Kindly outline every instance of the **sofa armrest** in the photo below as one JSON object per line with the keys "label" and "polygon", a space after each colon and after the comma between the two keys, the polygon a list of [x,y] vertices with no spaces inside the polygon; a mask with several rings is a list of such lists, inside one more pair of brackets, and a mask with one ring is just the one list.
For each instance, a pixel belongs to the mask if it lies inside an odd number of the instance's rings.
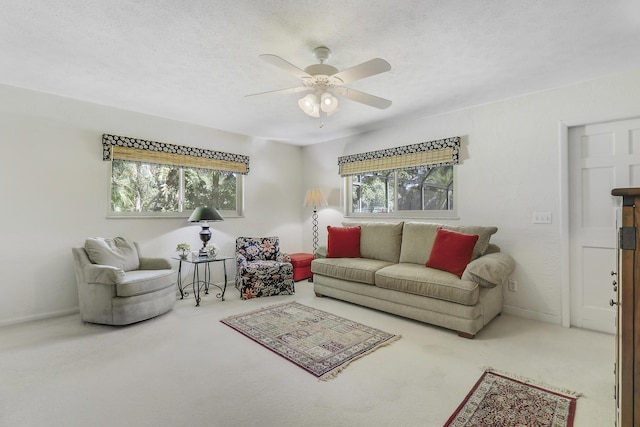
{"label": "sofa armrest", "polygon": [[326,258],[327,256],[327,247],[325,246],[321,246],[316,249],[315,259],[316,258]]}
{"label": "sofa armrest", "polygon": [[503,283],[515,269],[515,260],[508,255],[498,252],[484,255],[468,264],[462,276],[462,280],[470,280],[477,283],[483,287],[492,288]]}
{"label": "sofa armrest", "polygon": [[171,263],[167,258],[163,258],[139,257],[140,266],[139,267],[140,270],[157,270],[172,269]]}
{"label": "sofa armrest", "polygon": [[121,269],[117,267],[94,264],[84,266],[84,272],[86,283],[94,283],[112,285],[122,282],[125,276],[125,272]]}

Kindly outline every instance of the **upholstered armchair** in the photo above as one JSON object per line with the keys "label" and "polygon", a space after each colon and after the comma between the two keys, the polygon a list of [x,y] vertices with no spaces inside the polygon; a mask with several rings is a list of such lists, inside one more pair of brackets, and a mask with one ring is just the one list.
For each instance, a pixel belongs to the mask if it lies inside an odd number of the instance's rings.
{"label": "upholstered armchair", "polygon": [[278,237],[260,237],[256,238],[246,237],[239,237],[236,241],[236,288],[240,291],[241,299],[246,299],[283,294],[290,295],[294,294],[293,267],[287,254],[280,252]]}
{"label": "upholstered armchair", "polygon": [[111,238],[91,238],[86,240],[84,247],[72,248],[74,259],[81,319],[87,322],[114,325],[126,325],[154,317],[171,310],[176,300],[176,291],[177,271],[172,268],[169,260],[162,258],[150,258],[139,256],[140,251],[137,244],[121,237]]}

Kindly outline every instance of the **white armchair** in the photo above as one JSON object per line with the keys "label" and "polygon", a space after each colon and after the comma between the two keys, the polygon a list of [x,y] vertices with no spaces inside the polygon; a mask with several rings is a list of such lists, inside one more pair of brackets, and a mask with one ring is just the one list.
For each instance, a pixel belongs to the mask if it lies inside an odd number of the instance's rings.
{"label": "white armchair", "polygon": [[104,238],[88,238],[84,247],[72,248],[74,259],[81,317],[83,321],[94,323],[114,325],[126,325],[154,317],[171,310],[176,300],[176,289],[177,271],[172,268],[169,260],[162,258],[148,258],[139,256],[138,243],[130,242],[123,238],[119,237],[114,239]]}

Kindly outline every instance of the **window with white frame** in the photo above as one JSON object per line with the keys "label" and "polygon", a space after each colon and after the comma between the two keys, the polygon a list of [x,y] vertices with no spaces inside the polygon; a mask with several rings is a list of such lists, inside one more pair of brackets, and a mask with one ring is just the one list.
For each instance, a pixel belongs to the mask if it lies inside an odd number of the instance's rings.
{"label": "window with white frame", "polygon": [[243,173],[248,173],[248,157],[180,146],[111,135],[103,135],[104,160],[111,160],[109,203],[108,216],[142,216],[179,217],[188,216],[196,207],[205,206],[216,208],[225,217],[243,216]]}
{"label": "window with white frame", "polygon": [[458,163],[459,137],[433,141],[390,149],[341,157],[339,158],[340,174],[345,177],[346,216],[431,217],[452,217],[456,215],[455,206],[455,174],[454,165]]}

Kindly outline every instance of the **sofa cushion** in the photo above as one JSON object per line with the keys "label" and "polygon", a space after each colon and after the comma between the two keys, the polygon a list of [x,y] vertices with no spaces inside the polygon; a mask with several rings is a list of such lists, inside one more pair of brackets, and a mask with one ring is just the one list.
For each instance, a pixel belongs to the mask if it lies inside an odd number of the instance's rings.
{"label": "sofa cushion", "polygon": [[375,275],[375,282],[377,287],[440,299],[466,305],[473,305],[477,303],[479,298],[479,285],[473,281],[462,280],[455,275],[447,272],[411,263],[400,263],[385,267],[377,271]]}
{"label": "sofa cushion", "polygon": [[425,266],[449,272],[459,277],[461,277],[470,261],[479,235],[475,235],[465,234],[441,228],[437,230],[436,236],[429,259]]}
{"label": "sofa cushion", "polygon": [[86,239],[85,244],[85,249],[90,260],[94,264],[111,266],[119,268],[125,271],[137,270],[139,267],[139,258],[137,250],[134,243],[122,237],[111,238],[95,237]]}
{"label": "sofa cushion", "polygon": [[328,245],[327,258],[360,258],[360,234],[361,230],[360,226],[350,227],[337,227],[327,226],[328,234]]}
{"label": "sofa cushion", "polygon": [[375,260],[365,258],[320,258],[312,261],[311,267],[314,274],[319,274],[325,276],[362,283],[373,285],[375,284],[375,274],[379,269],[393,264],[385,261]]}
{"label": "sofa cushion", "polygon": [[474,260],[483,255],[486,251],[489,245],[491,236],[497,232],[499,228],[491,226],[487,227],[479,226],[461,226],[443,225],[442,228],[449,230],[456,231],[460,233],[475,235],[480,236],[473,251],[472,260]]}
{"label": "sofa cushion", "polygon": [[477,235],[479,236],[473,251],[472,260],[476,259],[484,254],[489,246],[491,236],[498,231],[497,227],[469,226],[456,226],[431,223],[404,222],[401,251],[399,262],[409,262],[424,265],[429,258],[438,227],[466,234]]}
{"label": "sofa cushion", "polygon": [[116,296],[121,297],[128,297],[145,294],[150,292],[154,292],[168,287],[176,285],[177,274],[175,270],[137,270],[126,272],[121,282],[116,284]]}
{"label": "sofa cushion", "polygon": [[403,222],[395,223],[366,222],[364,223],[343,223],[343,226],[361,226],[360,243],[360,257],[367,258],[396,263],[399,261],[403,227]]}
{"label": "sofa cushion", "polygon": [[423,268],[429,258],[438,228],[443,226],[439,224],[406,222],[403,228],[401,250],[399,262],[404,263],[413,263],[418,264]]}
{"label": "sofa cushion", "polygon": [[515,260],[508,255],[497,252],[487,254],[471,262],[467,267],[462,277],[463,280],[471,280],[478,283],[482,287],[492,288],[503,283],[507,278],[515,269]]}

